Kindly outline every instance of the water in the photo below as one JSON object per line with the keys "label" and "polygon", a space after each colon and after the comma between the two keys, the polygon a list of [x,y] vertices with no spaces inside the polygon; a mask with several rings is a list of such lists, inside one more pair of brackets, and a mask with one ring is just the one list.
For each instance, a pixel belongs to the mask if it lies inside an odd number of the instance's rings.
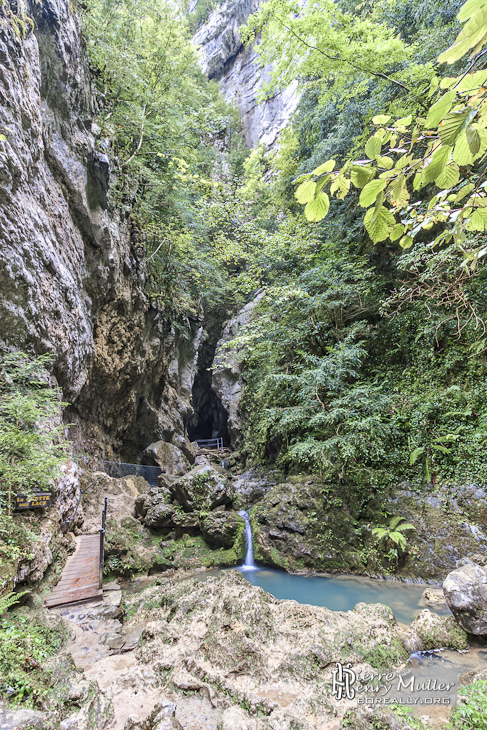
{"label": "water", "polygon": [[257,570],[254,560],[253,555],[253,549],[252,530],[250,522],[249,513],[242,509],[239,513],[244,519],[245,523],[245,527],[246,541],[247,548],[246,555],[244,563],[239,569],[244,572]]}
{"label": "water", "polygon": [[[254,563],[252,541],[252,530],[248,513],[243,510],[238,513],[244,518],[247,550],[244,564],[238,568],[250,583],[260,587],[278,599],[291,599],[300,603],[326,607],[336,611],[349,611],[359,602],[372,603],[382,603],[388,605],[401,623],[410,623],[427,604],[421,596],[426,585],[408,584],[396,582],[389,582],[345,575],[333,576],[314,576],[290,574],[280,570],[257,567]],[[445,607],[435,608],[435,612],[448,614],[449,610]]]}

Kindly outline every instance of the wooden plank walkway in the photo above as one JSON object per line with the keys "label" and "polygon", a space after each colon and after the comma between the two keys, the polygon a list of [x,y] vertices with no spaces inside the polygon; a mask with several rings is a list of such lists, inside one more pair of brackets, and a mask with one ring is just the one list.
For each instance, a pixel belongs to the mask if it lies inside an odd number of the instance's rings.
{"label": "wooden plank walkway", "polygon": [[45,606],[52,607],[72,603],[98,599],[103,597],[103,591],[99,586],[100,535],[83,535],[76,537],[77,548],[74,554],[69,557],[63,571],[59,582],[53,591],[45,600]]}

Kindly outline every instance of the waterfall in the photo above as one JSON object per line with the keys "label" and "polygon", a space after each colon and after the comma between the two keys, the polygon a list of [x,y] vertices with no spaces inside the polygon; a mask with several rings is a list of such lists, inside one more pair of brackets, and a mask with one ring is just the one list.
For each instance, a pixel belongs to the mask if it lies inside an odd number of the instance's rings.
{"label": "waterfall", "polygon": [[247,511],[242,510],[238,513],[244,518],[245,524],[246,545],[247,547],[245,561],[243,565],[241,566],[241,570],[255,570],[257,569],[255,565],[253,555],[252,532],[249,515]]}

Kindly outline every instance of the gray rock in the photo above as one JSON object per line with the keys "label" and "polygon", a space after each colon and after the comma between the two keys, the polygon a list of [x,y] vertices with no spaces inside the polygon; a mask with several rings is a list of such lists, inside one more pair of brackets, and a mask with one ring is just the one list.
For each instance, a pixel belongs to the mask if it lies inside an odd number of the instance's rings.
{"label": "gray rock", "polygon": [[201,531],[205,540],[209,543],[219,547],[231,547],[235,540],[240,525],[241,528],[245,524],[243,518],[235,512],[226,512],[221,511],[214,512],[205,517],[201,522]]}
{"label": "gray rock", "polygon": [[242,421],[239,405],[242,392],[241,375],[241,352],[237,349],[225,350],[225,343],[235,338],[241,328],[248,324],[257,305],[264,295],[264,291],[260,291],[253,300],[240,310],[236,316],[227,322],[223,331],[222,336],[217,345],[213,367],[212,386],[228,416],[227,426],[233,447],[237,449],[241,441]]}
{"label": "gray rock", "polygon": [[279,132],[288,122],[299,101],[299,92],[295,83],[282,90],[275,93],[267,100],[259,103],[257,97],[264,84],[270,80],[271,66],[261,64],[255,49],[251,47],[244,47],[241,40],[240,26],[244,24],[249,15],[259,7],[259,0],[228,0],[215,8],[204,25],[197,31],[192,42],[198,47],[202,68],[209,77],[220,81],[220,85],[226,99],[235,103],[239,110],[242,121],[247,147],[256,147],[260,142],[269,148],[273,146],[277,140]]}
{"label": "gray rock", "polygon": [[234,492],[233,485],[226,475],[224,470],[219,470],[211,466],[203,465],[194,468],[171,486],[172,493],[186,512],[191,512],[205,510],[211,510],[222,504],[228,505],[232,503]]}
{"label": "gray rock", "polygon": [[[11,23],[2,23],[0,128],[7,136],[0,162],[0,310],[2,346],[32,353],[50,353],[54,356],[53,373],[76,414],[76,443],[85,443],[90,453],[119,451],[124,441],[131,440],[136,451],[157,440],[170,441],[179,448],[186,447],[185,422],[192,415],[191,390],[203,327],[193,318],[182,335],[170,328],[149,303],[145,293],[146,269],[137,258],[127,222],[116,206],[110,206],[112,153],[109,140],[103,140],[103,152],[95,148],[94,136],[101,134],[99,126],[92,123],[95,107],[89,70],[84,52],[79,20],[69,0],[30,2],[27,11],[34,21],[34,32],[20,44]],[[74,513],[60,492],[64,521]]]}
{"label": "gray rock", "polygon": [[27,709],[5,710],[0,708],[0,730],[26,730],[31,728],[35,728],[41,730],[46,726],[46,721],[49,714]]}
{"label": "gray rock", "polygon": [[477,635],[487,635],[487,570],[468,559],[464,559],[456,569],[448,574],[443,584],[443,589],[447,604],[458,623],[466,632]]}
{"label": "gray rock", "polygon": [[159,441],[149,445],[144,452],[144,458],[148,461],[152,461],[154,465],[159,466],[166,473],[171,475],[182,476],[189,470],[190,466],[182,451],[171,443],[163,441]]}

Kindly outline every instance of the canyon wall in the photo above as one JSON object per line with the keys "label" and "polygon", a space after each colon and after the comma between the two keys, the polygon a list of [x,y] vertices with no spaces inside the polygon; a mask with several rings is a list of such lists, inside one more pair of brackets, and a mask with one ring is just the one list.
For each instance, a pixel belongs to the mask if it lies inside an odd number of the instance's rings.
{"label": "canyon wall", "polygon": [[96,103],[82,44],[79,22],[68,0],[33,0],[25,8],[34,21],[34,31],[22,40],[3,8],[0,32],[0,132],[6,139],[0,143],[0,335],[2,349],[20,348],[31,354],[52,353],[54,360],[53,373],[70,405],[68,416],[76,449],[94,456],[133,458],[152,441],[164,439],[184,446],[184,423],[191,415],[190,397],[201,327],[198,321],[187,322],[187,336],[179,338],[161,312],[151,307],[145,294],[146,275],[141,255],[133,244],[126,217],[110,203],[110,188],[117,169],[109,153],[109,140],[96,139],[101,130],[93,121]]}
{"label": "canyon wall", "polygon": [[209,78],[217,80],[227,101],[232,101],[237,107],[240,113],[247,146],[252,149],[262,143],[268,150],[277,143],[279,133],[288,122],[298,103],[297,82],[291,85],[267,99],[259,103],[258,98],[262,87],[269,81],[271,69],[269,65],[262,65],[254,48],[244,47],[241,39],[240,26],[244,25],[249,15],[257,10],[261,0],[227,0],[212,11],[207,20],[198,30],[192,39],[199,52],[202,68]]}

